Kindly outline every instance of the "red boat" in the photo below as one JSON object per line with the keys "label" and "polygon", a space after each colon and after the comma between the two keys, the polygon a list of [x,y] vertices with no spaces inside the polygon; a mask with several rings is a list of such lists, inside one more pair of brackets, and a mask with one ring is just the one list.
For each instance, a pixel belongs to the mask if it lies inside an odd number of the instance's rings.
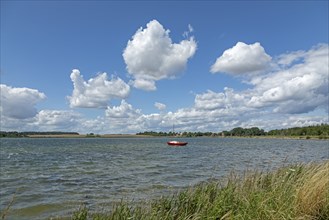
{"label": "red boat", "polygon": [[184,142],[174,141],[170,141],[166,143],[169,145],[174,146],[184,146],[188,144],[188,142]]}

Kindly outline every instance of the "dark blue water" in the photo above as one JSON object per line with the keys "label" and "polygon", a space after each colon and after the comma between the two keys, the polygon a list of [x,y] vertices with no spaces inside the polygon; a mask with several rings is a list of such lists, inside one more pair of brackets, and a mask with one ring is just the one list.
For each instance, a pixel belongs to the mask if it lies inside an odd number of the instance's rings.
{"label": "dark blue water", "polygon": [[232,138],[202,138],[180,139],[190,143],[184,147],[170,147],[165,144],[169,140],[165,138],[150,138],[72,139],[30,139],[1,139],[0,158],[1,167],[0,186],[0,209],[4,210],[14,197],[7,219],[42,219],[59,216],[68,216],[83,203],[93,210],[101,210],[110,208],[113,203],[124,199],[137,201],[147,199],[157,198],[162,195],[172,193],[177,190],[214,178],[219,179],[227,176],[230,171],[242,172],[247,169],[270,170],[285,165],[303,162],[323,161],[329,159],[328,141],[310,140],[295,140]]}

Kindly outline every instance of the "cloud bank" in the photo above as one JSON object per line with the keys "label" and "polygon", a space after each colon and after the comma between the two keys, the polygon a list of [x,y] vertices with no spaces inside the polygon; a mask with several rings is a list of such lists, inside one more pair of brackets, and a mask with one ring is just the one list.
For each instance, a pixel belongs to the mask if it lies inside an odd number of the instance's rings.
{"label": "cloud bank", "polygon": [[1,110],[1,115],[7,117],[15,119],[24,119],[34,117],[37,113],[36,104],[46,98],[45,94],[35,89],[25,88],[15,88],[8,86],[4,84],[0,84],[1,103],[0,112]]}
{"label": "cloud bank", "polygon": [[[210,131],[217,132],[231,129],[238,126],[245,127],[251,127],[255,126],[266,129],[271,129],[298,126],[305,126],[329,122],[328,116],[329,54],[328,44],[319,44],[307,50],[292,51],[274,57],[270,59],[266,58],[264,64],[255,68],[255,63],[250,62],[248,67],[248,62],[238,63],[237,71],[243,64],[245,69],[259,71],[263,68],[259,74],[252,74],[248,76],[248,82],[238,71],[232,72],[238,79],[242,79],[250,85],[247,89],[237,90],[228,87],[209,90],[195,94],[194,102],[191,107],[178,109],[172,112],[166,110],[166,105],[157,101],[154,105],[161,113],[144,114],[141,109],[136,109],[126,100],[130,87],[119,78],[108,79],[106,73],[104,73],[85,81],[78,70],[73,70],[71,76],[74,86],[73,94],[69,99],[71,107],[83,107],[104,108],[104,115],[89,119],[74,110],[36,110],[36,104],[45,99],[46,95],[34,89],[26,88],[14,88],[1,84],[1,129],[14,130],[61,130],[76,131],[82,133],[134,133],[147,130],[160,131],[171,131],[173,122],[178,131]],[[265,57],[270,56],[259,53],[260,45],[253,47],[248,47],[248,54],[261,54]],[[109,106],[108,101],[114,98],[122,99],[118,106]]]}
{"label": "cloud bank", "polygon": [[[285,54],[285,59],[290,58],[290,64],[294,61],[299,61],[292,65],[285,65],[277,70],[261,77],[258,77],[253,80],[254,88],[251,93],[252,95],[247,104],[250,106],[258,108],[271,106],[270,107],[274,107],[273,112],[294,114],[307,113],[317,109],[324,109],[328,112],[328,77],[329,75],[328,70],[329,66],[328,59],[329,56],[328,51],[329,49],[327,44],[321,44],[312,48],[308,51],[301,51],[297,53]],[[281,60],[282,56],[280,56],[276,64],[277,65],[281,65]]]}
{"label": "cloud bank", "polygon": [[94,78],[89,79],[88,82],[84,81],[83,77],[78,69],[73,69],[70,77],[73,83],[74,89],[71,96],[67,97],[70,103],[70,107],[91,108],[107,108],[109,100],[116,98],[121,99],[125,98],[129,95],[130,91],[130,86],[121,79],[112,77],[109,81],[106,73],[100,74]]}
{"label": "cloud bank", "polygon": [[[139,109],[138,114],[125,114],[122,112],[136,112],[130,104],[128,109],[120,106],[121,114],[128,116],[119,122],[129,124],[128,128],[132,131],[155,130],[159,129],[169,131],[173,123],[181,131],[221,131],[227,129],[231,129],[238,126],[247,127],[251,127],[255,126],[266,129],[271,129],[295,126],[303,126],[312,125],[320,123],[328,123],[328,83],[329,70],[328,55],[329,48],[327,44],[319,44],[306,51],[300,51],[292,52],[266,60],[266,65],[272,68],[262,74],[249,76],[251,88],[239,91],[236,91],[232,88],[225,87],[222,92],[218,92],[210,90],[195,95],[194,105],[189,108],[181,108],[174,112],[163,112],[160,114],[151,114],[145,115]],[[109,117],[104,120],[114,120]],[[250,63],[252,69],[255,65]],[[242,64],[247,68],[247,63]],[[248,51],[252,53],[257,54],[257,52]],[[258,51],[258,47],[253,48]],[[120,124],[117,122],[111,124]]]}
{"label": "cloud bank", "polygon": [[156,90],[155,82],[162,79],[169,79],[174,78],[185,69],[188,59],[193,56],[197,48],[197,44],[193,37],[183,40],[179,43],[173,43],[169,35],[170,31],[164,29],[162,25],[156,20],[152,20],[147,24],[145,29],[141,28],[137,30],[132,39],[128,41],[127,45],[123,53],[123,57],[126,64],[126,68],[128,72],[133,78],[132,82],[133,86],[139,89],[147,90],[149,91]]}
{"label": "cloud bank", "polygon": [[46,131],[54,131],[58,130],[59,127],[61,131],[77,131],[78,126],[79,127],[82,120],[82,115],[78,113],[73,111],[63,110],[41,110],[35,117],[32,126],[34,126],[34,129]]}

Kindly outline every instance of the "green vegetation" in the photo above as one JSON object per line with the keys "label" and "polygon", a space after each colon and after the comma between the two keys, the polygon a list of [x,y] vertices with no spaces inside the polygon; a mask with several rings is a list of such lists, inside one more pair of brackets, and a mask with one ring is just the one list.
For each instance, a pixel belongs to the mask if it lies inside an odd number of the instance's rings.
{"label": "green vegetation", "polygon": [[309,140],[312,136],[321,139],[329,139],[329,124],[323,124],[319,125],[316,125],[304,127],[297,127],[285,129],[275,130],[271,130],[267,132],[257,127],[248,128],[236,127],[229,131],[223,131],[218,133],[208,132],[185,132],[181,133],[173,132],[161,132],[149,131],[137,133],[136,135],[164,136],[170,136],[193,137],[213,137],[220,136],[227,137],[231,136],[236,137],[254,137],[259,136],[294,137],[304,137]]}
{"label": "green vegetation", "polygon": [[297,127],[285,129],[282,129],[272,130],[267,133],[267,135],[282,136],[323,136],[321,137],[329,136],[329,124],[323,124],[319,125],[303,127]]}
{"label": "green vegetation", "polygon": [[[329,139],[329,124],[321,124],[317,125],[302,127],[297,127],[285,129],[281,129],[271,130],[267,132],[257,127],[248,128],[236,127],[229,131],[224,131],[216,133],[214,132],[184,132],[180,133],[176,132],[163,132],[147,131],[138,133],[135,135],[142,136],[165,137],[169,136],[182,137],[214,137],[218,136],[227,137],[231,136],[236,137],[255,137],[259,136],[282,137],[303,137],[306,139],[314,138],[325,139]],[[62,132],[58,131],[46,132],[22,132],[12,131],[8,132],[4,131],[0,131],[0,137],[14,137],[14,138],[35,136],[40,135],[40,136],[63,135],[63,136],[68,135],[80,135],[76,132]],[[112,136],[93,134],[95,133],[89,133],[84,136],[87,137],[110,137]]]}
{"label": "green vegetation", "polygon": [[0,131],[0,137],[11,137],[15,138],[22,137],[28,137],[30,135],[79,135],[79,133],[75,132],[63,132],[59,131],[41,132],[34,132],[36,131],[24,132],[10,131],[8,132],[4,131]]}
{"label": "green vegetation", "polygon": [[198,137],[207,136],[205,137],[214,136],[218,136],[218,134],[217,133],[209,132],[185,132],[181,133],[175,132],[162,132],[148,131],[144,131],[146,132],[142,132],[135,134],[138,135],[156,136],[162,137],[161,136],[167,137],[165,136],[174,136],[191,137]]}
{"label": "green vegetation", "polygon": [[239,127],[235,128],[230,131],[223,131],[222,134],[224,136],[244,136],[242,137],[249,136],[262,136],[266,135],[265,131],[262,129],[257,128],[259,127],[245,128],[244,128]]}
{"label": "green vegetation", "polygon": [[16,138],[23,137],[27,137],[27,135],[25,135],[21,132],[13,131],[10,132],[0,131],[0,137],[5,137]]}
{"label": "green vegetation", "polygon": [[86,137],[91,138],[97,137],[101,137],[101,135],[92,133],[90,133],[86,135]]}
{"label": "green vegetation", "polygon": [[225,181],[203,183],[183,191],[175,195],[148,202],[144,204],[132,205],[128,202],[123,201],[113,207],[112,211],[99,213],[93,213],[83,206],[72,215],[71,219],[78,220],[92,219],[96,220],[117,219],[195,219],[239,219],[244,220],[248,219],[259,220],[265,219],[269,220],[282,219],[309,219],[320,220],[329,219],[329,161],[319,164],[297,165],[289,167],[281,168],[277,171],[268,173],[256,172],[246,173],[240,176],[233,172]]}

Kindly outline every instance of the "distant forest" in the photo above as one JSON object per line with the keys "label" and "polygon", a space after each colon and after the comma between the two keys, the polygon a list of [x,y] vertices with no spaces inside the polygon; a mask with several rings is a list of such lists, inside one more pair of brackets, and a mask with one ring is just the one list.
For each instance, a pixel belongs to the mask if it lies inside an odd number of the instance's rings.
{"label": "distant forest", "polygon": [[[229,131],[224,131],[216,133],[212,132],[162,132],[148,131],[137,133],[136,135],[161,136],[170,136],[193,137],[217,137],[215,136],[228,137],[232,136],[235,137],[242,137],[265,136],[275,136],[308,137],[317,137],[321,139],[329,139],[329,124],[321,124],[319,125],[308,126],[302,127],[296,127],[284,129],[279,129],[271,130],[267,132],[257,127],[248,128],[236,127]],[[43,132],[35,132],[31,131],[27,132],[22,132],[12,131],[8,132],[4,131],[0,131],[0,137],[29,137],[29,135],[80,135],[76,132],[63,132],[59,131]],[[91,133],[86,136],[89,137],[95,134]]]}
{"label": "distant forest", "polygon": [[267,135],[286,136],[329,136],[329,124],[322,124],[320,125],[311,126],[303,127],[297,127],[285,129],[278,129],[267,132]]}
{"label": "distant forest", "polygon": [[59,131],[43,132],[36,132],[32,131],[26,132],[22,132],[12,131],[8,132],[4,131],[0,131],[0,137],[28,137],[30,135],[79,135],[79,133],[75,132],[63,132]]}
{"label": "distant forest", "polygon": [[264,136],[316,136],[320,138],[329,138],[329,124],[321,124],[319,125],[310,126],[302,127],[296,127],[284,129],[280,129],[272,130],[265,132],[264,130],[257,127],[248,128],[236,127],[229,131],[223,131],[218,133],[208,132],[184,132],[180,133],[176,132],[159,132],[149,131],[138,133],[136,134],[139,135],[164,136],[180,136],[185,137],[218,136],[222,136],[226,137],[231,136],[241,137]]}

